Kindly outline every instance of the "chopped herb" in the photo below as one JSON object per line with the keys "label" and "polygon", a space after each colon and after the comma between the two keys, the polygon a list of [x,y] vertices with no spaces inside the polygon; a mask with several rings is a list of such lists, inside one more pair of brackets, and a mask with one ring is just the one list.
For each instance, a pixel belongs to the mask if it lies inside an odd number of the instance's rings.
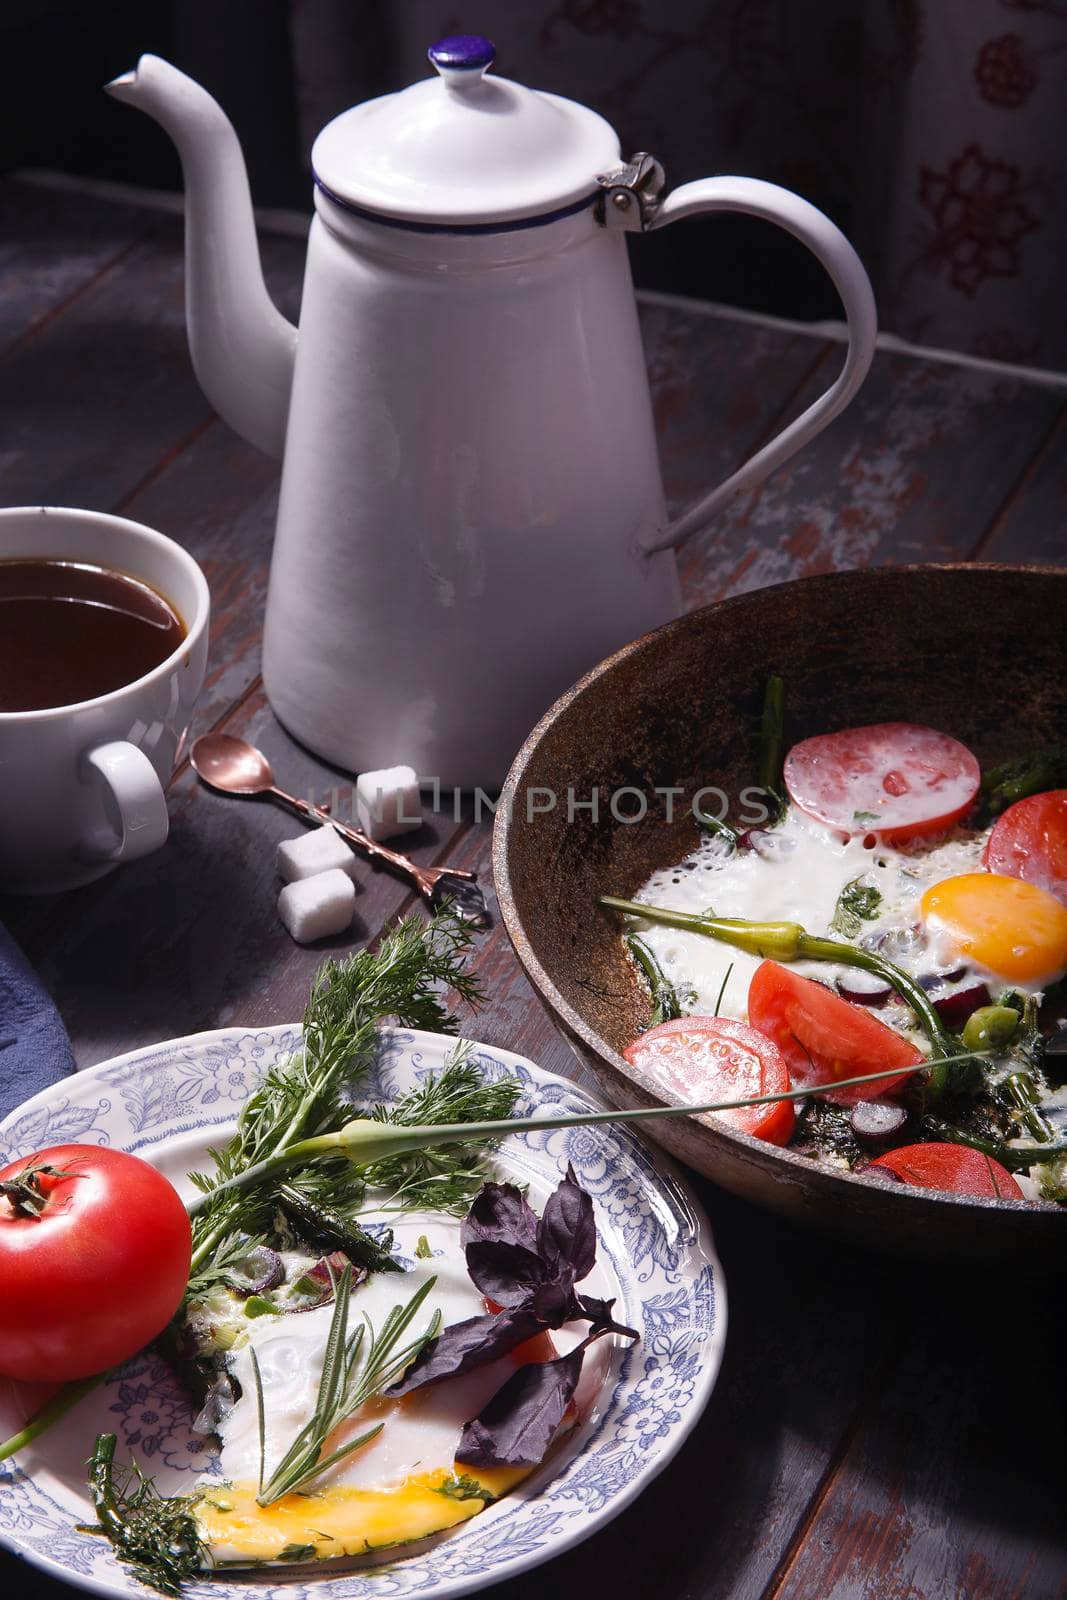
{"label": "chopped herb", "polygon": [[433,1253],[428,1241],[427,1236],[424,1234],[419,1236],[414,1251],[416,1258],[421,1259],[427,1259],[431,1258]]}
{"label": "chopped herb", "polygon": [[880,821],[878,813],[864,810],[857,810],[853,812],[853,820],[858,822],[867,823]]}
{"label": "chopped herb", "polygon": [[876,917],[883,898],[878,888],[864,884],[860,876],[846,884],[840,892],[830,924],[830,928],[847,938],[854,938],[859,931],[864,920],[871,920]]}
{"label": "chopped herb", "polygon": [[694,819],[701,830],[723,838],[730,846],[732,851],[738,849],[741,843],[741,835],[737,830],[723,820],[716,817],[698,807],[694,806],[691,811]]}
{"label": "chopped herb", "polygon": [[251,1295],[244,1301],[244,1315],[249,1318],[257,1318],[265,1315],[278,1313],[279,1308],[275,1302],[265,1296],[257,1295]]}
{"label": "chopped herb", "polygon": [[718,994],[713,1015],[718,1018],[726,988],[735,964],[731,962],[728,966],[724,975]]}
{"label": "chopped herb", "polygon": [[654,1027],[666,1021],[675,1020],[683,1015],[682,1001],[676,988],[664,974],[650,946],[637,933],[630,933],[626,939],[627,948],[645,975],[651,993],[652,1007],[648,1027]]}
{"label": "chopped herb", "polygon": [[436,1492],[448,1498],[458,1501],[465,1501],[475,1499],[483,1501],[487,1504],[493,1503],[496,1497],[478,1481],[467,1474],[450,1477],[436,1487]]}
{"label": "chopped herb", "polygon": [[182,1584],[208,1565],[208,1552],[201,1540],[189,1496],[161,1497],[152,1482],[134,1463],[118,1478],[114,1469],[116,1434],[99,1434],[89,1464],[89,1489],[101,1530],[112,1543],[120,1560],[138,1580],[168,1596],[179,1596]]}
{"label": "chopped herb", "polygon": [[286,1546],[280,1551],[275,1559],[281,1562],[294,1563],[306,1562],[314,1559],[317,1553],[315,1545],[310,1543],[293,1543]]}

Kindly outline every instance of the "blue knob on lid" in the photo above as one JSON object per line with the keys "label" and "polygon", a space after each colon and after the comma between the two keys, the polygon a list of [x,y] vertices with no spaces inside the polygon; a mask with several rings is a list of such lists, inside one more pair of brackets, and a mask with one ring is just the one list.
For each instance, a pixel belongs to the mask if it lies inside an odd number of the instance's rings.
{"label": "blue knob on lid", "polygon": [[428,58],[446,82],[470,81],[476,77],[481,77],[495,59],[495,45],[483,36],[459,34],[441,39],[428,49]]}

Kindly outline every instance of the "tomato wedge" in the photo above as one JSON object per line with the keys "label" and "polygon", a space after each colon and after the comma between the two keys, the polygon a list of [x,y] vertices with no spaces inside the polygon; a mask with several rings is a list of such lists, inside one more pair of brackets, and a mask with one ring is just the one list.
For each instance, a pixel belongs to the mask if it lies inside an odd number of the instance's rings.
{"label": "tomato wedge", "polygon": [[982,1197],[1025,1199],[1024,1194],[1010,1173],[999,1163],[977,1150],[951,1143],[927,1143],[900,1147],[878,1158],[867,1168],[886,1168],[908,1185]]}
{"label": "tomato wedge", "polygon": [[875,833],[889,844],[946,829],[972,806],[980,784],[980,770],[974,754],[952,737],[924,726],[905,723],[882,723],[816,736],[794,746],[785,759],[783,776],[790,798],[802,811],[827,825],[850,834]]}
{"label": "tomato wedge", "polygon": [[1067,904],[1067,790],[1053,790],[1019,800],[1007,808],[994,825],[987,844],[985,863],[991,872],[1023,880],[1039,887]]}
{"label": "tomato wedge", "polygon": [[[749,1024],[774,1041],[785,1060],[793,1086],[814,1085],[893,1068],[919,1065],[925,1058],[915,1046],[857,1004],[843,999],[820,983],[800,975],[770,960],[762,962],[751,979],[748,997]],[[882,1097],[907,1080],[907,1073],[828,1094],[828,1098],[843,1105]]]}
{"label": "tomato wedge", "polygon": [[[729,1019],[691,1015],[660,1024],[633,1041],[623,1052],[625,1058],[658,1084],[689,1104],[783,1092],[791,1088],[786,1062],[775,1043],[752,1027]],[[796,1120],[792,1102],[786,1101],[759,1107],[743,1108],[711,1114],[744,1132],[782,1146],[791,1138]]]}

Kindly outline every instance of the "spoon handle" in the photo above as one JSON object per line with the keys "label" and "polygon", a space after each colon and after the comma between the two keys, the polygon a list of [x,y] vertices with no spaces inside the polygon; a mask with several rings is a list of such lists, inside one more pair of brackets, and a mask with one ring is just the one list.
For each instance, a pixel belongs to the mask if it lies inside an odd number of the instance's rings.
{"label": "spoon handle", "polygon": [[306,800],[272,786],[270,794],[308,821],[320,824],[332,824],[353,847],[371,860],[378,861],[403,876],[428,900],[434,900],[438,886],[443,879],[453,879],[473,883],[478,875],[471,870],[448,867],[422,867],[406,856],[374,840],[356,828],[332,817]]}

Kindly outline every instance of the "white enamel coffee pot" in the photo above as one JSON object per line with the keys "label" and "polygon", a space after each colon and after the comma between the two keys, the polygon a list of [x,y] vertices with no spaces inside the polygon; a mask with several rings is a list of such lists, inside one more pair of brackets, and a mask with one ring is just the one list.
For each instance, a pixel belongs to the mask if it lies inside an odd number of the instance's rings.
{"label": "white enamel coffee pot", "polygon": [[[873,354],[877,320],[869,282],[853,247],[824,214],[788,190],[754,179],[716,176],[663,193],[663,169],[646,154],[622,165],[617,134],[591,109],[487,73],[494,50],[485,39],[460,35],[431,48],[434,77],[346,111],[325,128],[312,147],[315,192],[299,332],[272,305],[262,277],[245,166],[232,125],[208,93],[167,62],[148,54],[108,90],[153,115],[176,140],[185,173],[188,330],[194,367],[208,396],[238,433],[284,461],[264,637],[264,685],[279,720],[312,750],[350,772],[411,763],[423,779],[466,788],[497,786],[525,733],[560,691],[607,653],[678,612],[674,548],[741,489],[757,483],[840,413],[861,384]],[[674,524],[667,521],[625,236],[698,214],[737,211],[778,223],[812,250],[834,281],[848,319],[849,343],[842,371],[824,395]]]}

